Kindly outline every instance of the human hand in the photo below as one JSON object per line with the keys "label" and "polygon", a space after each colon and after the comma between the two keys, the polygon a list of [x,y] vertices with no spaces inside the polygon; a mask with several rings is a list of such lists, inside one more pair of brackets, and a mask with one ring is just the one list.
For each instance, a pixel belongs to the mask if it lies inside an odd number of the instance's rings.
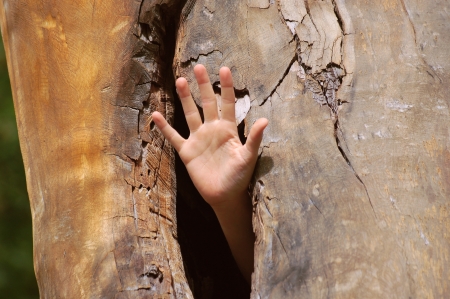
{"label": "human hand", "polygon": [[259,119],[252,126],[245,145],[240,142],[235,121],[235,97],[232,79],[230,70],[225,67],[221,68],[219,73],[221,88],[221,116],[218,115],[217,101],[204,65],[196,65],[194,71],[199,88],[203,107],[204,121],[203,125],[198,109],[192,98],[186,79],[180,78],[176,81],[176,85],[190,131],[190,135],[187,140],[183,139],[167,122],[159,112],[154,112],[152,116],[153,120],[165,137],[178,152],[194,184],[201,195],[211,206],[216,214],[234,257],[246,280],[250,283],[253,264],[254,237],[251,218],[252,210],[251,203],[247,190],[256,162],[264,128],[268,125],[267,119]]}
{"label": "human hand", "polygon": [[192,98],[186,78],[179,78],[176,82],[176,86],[190,131],[190,135],[187,140],[183,139],[167,122],[159,112],[153,112],[152,117],[154,122],[179,154],[181,159],[185,165],[194,184],[201,195],[214,209],[223,205],[247,196],[245,195],[257,160],[259,146],[261,142],[264,128],[269,124],[266,118],[258,119],[252,127],[244,146],[240,141],[235,120],[235,97],[232,78],[230,70],[226,67],[221,68],[219,73],[221,88],[221,116],[218,115],[217,101],[205,67],[199,64],[195,66],[194,71],[200,91],[205,122],[203,124],[198,110]]}

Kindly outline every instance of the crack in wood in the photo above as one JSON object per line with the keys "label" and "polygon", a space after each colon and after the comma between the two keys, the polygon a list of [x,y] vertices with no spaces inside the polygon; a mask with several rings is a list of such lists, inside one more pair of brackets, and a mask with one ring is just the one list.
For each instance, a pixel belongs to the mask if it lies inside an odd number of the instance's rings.
{"label": "crack in wood", "polygon": [[259,106],[263,106],[266,102],[267,100],[271,98],[276,91],[279,86],[281,85],[285,78],[288,74],[291,68],[295,61],[297,61],[297,55],[295,54],[292,59],[282,76],[280,80],[279,80],[277,84],[270,93],[268,97],[263,100],[261,104],[259,104]]}
{"label": "crack in wood", "polygon": [[[170,148],[166,148],[166,141],[158,130],[151,123],[151,112],[160,111],[170,122],[173,116],[172,95],[174,79],[171,75],[171,63],[173,59],[177,19],[185,1],[164,0],[157,3],[146,0],[140,2],[138,22],[130,34],[136,38],[132,56],[124,71],[128,81],[123,86],[117,101],[113,106],[124,106],[136,112],[118,116],[127,128],[127,134],[136,134],[132,140],[139,143],[139,151],[117,153],[113,154],[130,164],[131,177],[123,179],[131,188],[131,203],[122,209],[127,215],[118,215],[113,218],[116,222],[113,234],[115,242],[114,257],[123,292],[145,292],[150,295],[164,294],[172,298],[192,298],[185,278],[181,258],[173,230],[176,229],[174,220],[175,214],[174,206],[175,194],[173,180],[173,153]],[[144,242],[139,241],[139,237],[153,237]],[[117,142],[123,149],[129,148]],[[165,178],[161,174],[163,166]],[[137,130],[133,129],[136,124]]]}
{"label": "crack in wood", "polygon": [[[331,116],[334,121],[334,129],[337,148],[351,170],[357,179],[363,186],[371,207],[376,219],[377,217],[373,204],[366,186],[360,177],[356,172],[349,159],[340,145],[338,130],[340,130],[338,114],[340,105],[348,102],[338,98],[337,93],[347,73],[342,58],[344,54],[342,41],[345,33],[344,26],[344,21],[335,0],[332,0],[333,12],[336,18],[341,36],[333,40],[333,46],[340,38],[341,42],[339,47],[341,60],[339,65],[329,60],[325,69],[318,70],[312,65],[306,65],[313,51],[309,51],[307,60],[302,61],[304,51],[301,46],[302,41],[296,30],[293,34],[297,44],[296,49],[298,62],[305,76],[304,87],[311,92],[314,100],[321,105],[325,105],[330,108]],[[306,17],[310,20],[316,31],[320,37],[321,33],[315,22],[308,1],[306,0],[304,2],[306,14],[298,25],[302,24]],[[322,52],[319,58],[324,59],[325,48],[322,47]],[[304,37],[310,47],[311,47],[310,41],[306,40],[310,37]],[[286,21],[290,21],[285,19],[282,12],[280,11],[281,17]],[[333,52],[331,58],[336,54]],[[313,203],[316,208],[321,212]]]}
{"label": "crack in wood", "polygon": [[190,59],[185,61],[180,61],[180,66],[183,67],[187,67],[189,64],[194,63],[199,61],[200,57],[206,57],[217,52],[221,54],[223,57],[223,53],[220,50],[216,49],[215,49],[203,54],[201,53],[199,54],[195,57],[190,57]]}
{"label": "crack in wood", "polygon": [[319,212],[323,217],[323,213],[322,212],[318,207],[314,201],[310,198],[309,199],[310,204],[312,204]]}
{"label": "crack in wood", "polygon": [[340,153],[355,176],[362,185],[364,189],[368,199],[373,212],[376,219],[378,218],[373,204],[367,188],[365,184],[355,170],[351,162],[342,148],[340,144],[340,140],[336,132],[341,130],[339,127],[339,121],[340,120],[336,119],[335,126],[335,132],[336,144]]}

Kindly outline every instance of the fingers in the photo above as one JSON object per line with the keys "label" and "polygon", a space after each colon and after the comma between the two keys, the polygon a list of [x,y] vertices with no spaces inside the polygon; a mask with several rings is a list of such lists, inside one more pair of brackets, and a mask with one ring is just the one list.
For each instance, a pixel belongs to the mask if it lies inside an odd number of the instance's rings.
{"label": "fingers", "polygon": [[268,119],[262,118],[256,121],[253,125],[251,129],[245,145],[244,145],[251,154],[253,158],[257,156],[259,147],[262,140],[263,132],[266,127],[268,123]]}
{"label": "fingers", "polygon": [[202,125],[202,121],[199,112],[195,103],[191,95],[188,84],[185,78],[178,78],[176,82],[176,86],[183,108],[183,109],[188,126],[191,132],[195,132]]}
{"label": "fingers", "polygon": [[201,96],[202,103],[205,122],[213,121],[218,119],[217,102],[215,95],[206,70],[204,66],[199,64],[194,67],[194,72],[199,88]]}
{"label": "fingers", "polygon": [[228,67],[222,67],[219,73],[221,88],[221,97],[222,101],[221,108],[221,118],[230,121],[234,123],[235,121],[235,97],[232,78],[231,73]]}
{"label": "fingers", "polygon": [[167,122],[163,116],[158,112],[153,112],[152,117],[153,120],[166,139],[170,142],[177,152],[179,152],[182,146],[185,141]]}

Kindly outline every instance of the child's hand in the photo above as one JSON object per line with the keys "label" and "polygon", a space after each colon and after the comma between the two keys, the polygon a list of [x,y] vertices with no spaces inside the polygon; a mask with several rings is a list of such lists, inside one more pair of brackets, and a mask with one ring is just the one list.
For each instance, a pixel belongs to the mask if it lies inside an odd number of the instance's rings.
{"label": "child's hand", "polygon": [[187,140],[183,139],[167,122],[160,113],[154,112],[152,116],[155,123],[164,135],[178,152],[187,169],[194,184],[202,196],[212,207],[218,219],[234,257],[244,277],[250,283],[253,266],[253,257],[254,237],[251,218],[252,212],[251,202],[247,190],[255,165],[264,128],[268,125],[267,119],[260,119],[255,122],[250,132],[245,145],[240,142],[235,121],[235,98],[233,84],[230,70],[224,66],[220,71],[221,97],[221,115],[219,119],[216,98],[207,73],[203,65],[196,65],[194,70],[201,95],[205,122],[203,124],[198,110],[191,96],[186,79],[182,78],[177,79],[176,85],[190,131],[190,135]]}
{"label": "child's hand", "polygon": [[230,201],[239,200],[247,190],[255,165],[263,132],[268,123],[267,119],[259,119],[253,126],[249,134],[246,144],[242,145],[239,138],[235,121],[235,97],[232,79],[230,70],[224,66],[220,71],[221,96],[222,100],[221,109],[221,114],[219,118],[216,98],[206,70],[203,65],[196,65],[194,71],[200,91],[205,122],[203,124],[198,110],[192,98],[186,79],[180,78],[176,81],[176,85],[190,131],[190,135],[187,140],[183,139],[166,121],[160,113],[154,112],[152,116],[154,121],[163,134],[170,142],[178,152],[187,169],[194,184],[202,196],[214,209]]}

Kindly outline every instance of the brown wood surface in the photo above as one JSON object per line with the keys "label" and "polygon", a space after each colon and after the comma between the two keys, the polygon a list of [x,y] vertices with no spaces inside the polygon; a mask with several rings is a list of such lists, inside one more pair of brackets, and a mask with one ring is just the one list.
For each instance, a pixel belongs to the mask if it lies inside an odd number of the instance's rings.
{"label": "brown wood surface", "polygon": [[153,127],[149,116],[152,111],[159,110],[171,121],[173,120],[173,80],[171,65],[175,30],[183,1],[15,1],[3,0],[0,7],[2,30],[7,55],[33,218],[34,250],[35,270],[42,298],[193,298],[184,274],[177,236],[175,210],[176,186],[174,172],[174,156],[171,146]]}
{"label": "brown wood surface", "polygon": [[[236,85],[238,115],[246,133],[258,117],[269,118],[252,187],[254,210],[253,226],[257,237],[254,269],[251,298],[447,298],[450,293],[450,128],[450,58],[450,4],[446,1],[393,0],[375,1],[345,0],[262,0],[112,1],[68,2],[2,0],[0,12],[33,217],[35,268],[42,298],[193,298],[187,280],[198,298],[213,298],[215,282],[191,267],[186,278],[177,240],[175,197],[189,199],[185,209],[196,209],[192,187],[185,177],[179,181],[181,190],[176,190],[173,150],[153,126],[149,114],[157,109],[173,122],[173,72],[193,83],[192,68],[198,63],[205,64],[219,94],[218,69],[225,64],[231,68]],[[200,105],[197,85],[192,84],[193,96]],[[197,256],[190,265],[201,265],[202,256]]]}

